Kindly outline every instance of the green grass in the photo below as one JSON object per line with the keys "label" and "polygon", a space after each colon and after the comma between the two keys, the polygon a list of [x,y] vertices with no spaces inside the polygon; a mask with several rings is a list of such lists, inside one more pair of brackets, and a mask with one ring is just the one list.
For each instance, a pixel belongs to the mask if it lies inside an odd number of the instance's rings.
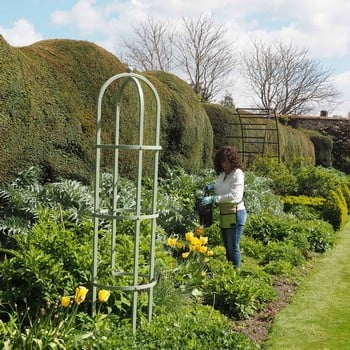
{"label": "green grass", "polygon": [[336,247],[317,260],[314,270],[302,283],[291,303],[279,313],[274,322],[264,348],[270,350],[290,349],[295,350],[348,350],[350,346],[350,305],[349,301],[350,281],[350,222],[338,234]]}

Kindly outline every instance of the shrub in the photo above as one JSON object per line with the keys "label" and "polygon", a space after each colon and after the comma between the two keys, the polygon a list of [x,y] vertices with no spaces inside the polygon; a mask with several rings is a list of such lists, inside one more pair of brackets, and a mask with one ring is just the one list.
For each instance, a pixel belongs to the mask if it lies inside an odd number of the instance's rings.
{"label": "shrub", "polygon": [[0,298],[12,304],[16,304],[20,307],[24,307],[23,300],[30,302],[32,313],[42,306],[43,301],[53,303],[61,295],[65,294],[66,289],[73,290],[79,284],[88,284],[91,279],[89,271],[92,265],[92,243],[90,239],[92,228],[92,223],[67,226],[62,225],[61,221],[52,219],[53,213],[49,211],[42,211],[39,216],[38,222],[28,234],[18,233],[14,237],[17,243],[16,250],[8,250],[4,251],[6,258],[0,262],[0,280],[3,287]]}
{"label": "shrub", "polygon": [[324,168],[319,166],[315,167],[308,166],[304,166],[297,170],[295,175],[297,179],[298,183],[298,189],[297,194],[309,196],[314,197],[320,196],[321,197],[327,197],[329,191],[334,190],[342,185],[345,181],[344,174],[340,172],[333,169]]}
{"label": "shrub", "polygon": [[265,265],[273,261],[285,261],[296,267],[302,265],[305,261],[304,257],[299,249],[295,247],[291,241],[286,242],[269,242],[265,247],[264,252],[264,256],[261,262]]}
{"label": "shrub", "polygon": [[323,208],[323,218],[330,223],[333,227],[336,232],[343,227],[347,221],[348,217],[348,209],[347,204],[343,195],[340,188],[335,189],[337,190],[331,190],[326,198],[326,202]]}
{"label": "shrub", "polygon": [[267,177],[259,176],[250,171],[245,171],[245,185],[244,200],[246,208],[248,213],[259,214],[264,212],[268,212],[275,215],[280,215],[283,211],[283,205],[280,199],[274,192],[272,188],[272,180]]}
{"label": "shrub", "polygon": [[183,169],[178,168],[172,169],[169,167],[165,168],[167,172],[165,177],[160,178],[159,184],[158,201],[159,217],[157,220],[157,224],[161,226],[167,232],[173,234],[182,234],[186,231],[188,227],[192,227],[199,223],[198,214],[194,211],[195,205],[195,193],[202,189],[208,183],[213,181],[213,172],[209,171],[205,172],[200,176],[186,173]]}
{"label": "shrub", "polygon": [[295,269],[295,268],[291,262],[284,260],[273,260],[264,265],[264,271],[265,271],[270,274],[278,276],[288,276],[292,274]]}
{"label": "shrub", "polygon": [[240,246],[242,251],[246,255],[258,259],[261,257],[264,250],[264,246],[262,242],[256,240],[251,237],[243,236],[241,242]]}
{"label": "shrub", "polygon": [[332,225],[322,220],[311,220],[307,221],[301,226],[307,237],[308,242],[310,243],[310,247],[313,251],[318,253],[322,253],[330,249],[334,246],[336,237],[334,230]]}
{"label": "shrub", "polygon": [[300,219],[305,219],[303,220],[312,219],[320,219],[322,215],[322,207],[325,203],[325,199],[321,197],[310,197],[301,195],[299,196],[285,196],[281,198],[284,204],[284,211],[292,214],[296,216]]}
{"label": "shrub", "polygon": [[287,166],[283,163],[278,161],[276,158],[262,157],[259,156],[255,158],[253,163],[251,169],[256,175],[270,178],[273,182],[272,183],[272,188],[275,193],[283,195],[289,193],[294,193],[297,189],[297,180],[295,176],[290,172]]}
{"label": "shrub", "polygon": [[291,215],[283,214],[285,215],[276,216],[266,213],[262,215],[251,215],[246,225],[246,234],[254,239],[262,242],[265,246],[271,242],[292,240],[295,246],[302,250],[307,250],[309,247],[306,236],[300,231],[300,223]]}
{"label": "shrub", "polygon": [[348,183],[343,183],[341,187],[342,192],[344,196],[344,198],[347,204],[349,211],[350,209],[350,181],[346,182]]}
{"label": "shrub", "polygon": [[172,311],[153,317],[152,322],[148,323],[144,322],[136,331],[136,333],[132,333],[129,324],[115,322],[112,317],[108,316],[99,325],[94,327],[93,335],[80,342],[81,349],[133,349],[137,350],[158,349],[216,349],[235,349],[256,350],[260,347],[257,346],[244,335],[233,331],[230,321],[224,316],[209,306],[196,305],[194,306],[178,307],[176,311]]}
{"label": "shrub", "polygon": [[204,288],[204,303],[212,305],[223,313],[230,317],[238,319],[246,319],[264,307],[266,303],[274,299],[276,295],[272,285],[264,278],[251,274],[247,274],[243,276],[233,269],[233,265],[226,262],[216,261],[212,261],[211,268],[214,277],[206,281]]}

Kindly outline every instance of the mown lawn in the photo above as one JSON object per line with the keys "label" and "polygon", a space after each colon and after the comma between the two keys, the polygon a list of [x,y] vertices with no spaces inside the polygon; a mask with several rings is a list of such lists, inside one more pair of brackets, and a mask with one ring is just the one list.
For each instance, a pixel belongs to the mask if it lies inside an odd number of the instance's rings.
{"label": "mown lawn", "polygon": [[270,350],[279,350],[283,349],[294,350],[350,350],[350,304],[349,300],[350,286],[350,221],[338,234],[336,247],[318,259],[312,272],[301,284],[291,303],[282,311],[276,317],[264,348]]}

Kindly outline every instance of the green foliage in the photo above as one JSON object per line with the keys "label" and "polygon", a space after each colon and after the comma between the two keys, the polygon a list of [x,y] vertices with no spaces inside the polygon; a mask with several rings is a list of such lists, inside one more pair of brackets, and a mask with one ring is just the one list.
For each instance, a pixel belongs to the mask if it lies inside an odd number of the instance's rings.
{"label": "green foliage", "polygon": [[247,274],[243,276],[233,269],[232,265],[227,263],[213,260],[211,266],[214,278],[207,281],[204,288],[204,302],[215,307],[223,313],[233,318],[240,319],[245,319],[251,316],[256,312],[262,309],[265,304],[273,299],[276,295],[270,281],[266,281],[266,279],[259,276]]}
{"label": "green foliage", "polygon": [[[125,72],[126,66],[114,55],[94,44],[85,41],[67,40],[44,40],[26,47],[11,47],[1,36],[0,45],[2,53],[0,83],[2,87],[0,94],[0,136],[2,153],[0,159],[7,166],[0,169],[0,180],[9,181],[21,169],[34,165],[40,169],[40,177],[45,181],[54,182],[61,178],[68,178],[87,183],[92,181],[95,166],[96,118],[96,105],[101,86],[113,75]],[[208,117],[200,101],[187,83],[172,74],[161,72],[144,72],[144,76],[150,80],[158,91],[161,102],[161,144],[163,148],[160,159],[160,170],[163,164],[182,167],[188,170],[197,170],[210,166],[213,146],[213,134]],[[138,101],[133,84],[128,84],[121,102],[121,113],[128,118],[121,118],[120,128],[120,144],[138,144]],[[120,84],[116,82],[107,89],[102,105],[103,119],[101,136],[104,144],[114,140],[116,92]],[[144,144],[154,144],[154,125],[155,105],[151,91],[143,84],[145,103]],[[136,152],[120,152],[120,171],[123,176],[131,176],[137,161]],[[113,155],[107,150],[102,154],[101,165],[104,171],[110,171],[113,165]],[[144,152],[144,172],[149,174],[153,166],[153,152]]]}
{"label": "green foliage", "polygon": [[261,213],[268,212],[275,215],[280,215],[283,210],[283,204],[279,197],[274,193],[273,189],[272,180],[267,177],[259,176],[255,175],[252,171],[245,171],[245,188],[244,199],[246,208],[248,213],[255,214]]}
{"label": "green foliage", "polygon": [[87,337],[78,343],[80,348],[87,349],[146,349],[199,349],[203,348],[210,349],[214,348],[227,349],[257,350],[259,347],[242,334],[232,331],[230,321],[217,311],[208,306],[197,305],[195,306],[178,307],[176,311],[171,311],[154,317],[151,323],[145,323],[134,333],[132,332],[129,324],[125,323],[117,322],[110,316],[96,320],[94,324],[87,324],[94,327],[92,336]]}
{"label": "green foliage", "polygon": [[334,169],[329,169],[318,166],[316,167],[307,166],[303,166],[299,168],[294,170],[298,183],[298,190],[297,194],[299,194],[313,197],[318,196],[323,197],[327,197],[330,191],[342,186],[346,181],[344,174]]}
{"label": "green foliage", "polygon": [[[146,327],[141,331],[137,333],[134,340],[137,345],[134,349],[198,349],[202,348],[209,349],[213,348],[226,349],[239,349],[252,350],[258,348],[243,335],[232,331],[230,322],[218,312],[210,307],[198,305],[194,307],[181,307],[178,311],[157,317]],[[167,333],[164,337],[163,329],[167,329]],[[126,349],[132,348],[124,345]]]}
{"label": "green foliage", "polygon": [[325,199],[321,197],[311,197],[303,195],[299,195],[301,196],[286,196],[282,198],[284,205],[284,209],[289,210],[291,206],[296,205],[311,206],[318,207],[322,206],[325,202]]}
{"label": "green foliage", "polygon": [[269,242],[265,247],[264,252],[264,256],[262,259],[262,264],[265,265],[269,264],[272,261],[279,261],[277,262],[285,261],[296,267],[302,265],[305,261],[304,257],[302,254],[301,250],[296,247],[295,246],[292,241],[284,242]]}
{"label": "green foliage", "polygon": [[291,243],[301,251],[307,257],[307,251],[311,249],[320,252],[326,251],[333,246],[335,236],[333,228],[328,224],[320,220],[303,220],[301,221],[297,218],[286,214],[276,217],[269,214],[263,215],[251,215],[248,220],[245,229],[245,234],[250,237],[266,245],[280,241],[288,244]]}
{"label": "green foliage", "polygon": [[272,188],[276,194],[282,194],[292,193],[297,190],[297,179],[291,173],[288,168],[284,163],[280,162],[275,158],[263,157],[258,156],[254,160],[250,168],[256,175],[270,178],[272,181]]}
{"label": "green foliage", "polygon": [[233,109],[228,106],[221,105],[208,103],[203,103],[203,106],[210,120],[213,132],[214,137],[213,148],[214,146],[214,151],[218,149],[222,146],[228,144],[234,146],[238,149],[241,147],[239,138],[231,137],[235,135],[241,136],[239,134],[240,130],[232,124],[234,123],[237,124],[239,123],[238,117]]}
{"label": "green foliage", "polygon": [[[34,316],[29,313],[31,306],[27,306],[24,312],[20,310],[16,307],[12,312],[5,313],[5,312],[0,313],[0,327],[1,331],[0,342],[0,346],[4,349],[60,349],[75,348],[82,340],[92,336],[92,332],[85,328],[83,320],[87,319],[86,314],[80,313],[76,304],[71,308],[64,308],[57,303],[51,304],[49,303],[38,310]],[[6,323],[1,319],[8,318]],[[0,304],[1,308],[5,305]]]}
{"label": "green foliage", "polygon": [[197,191],[203,189],[206,184],[213,182],[214,176],[213,171],[208,171],[204,172],[200,175],[189,174],[183,168],[177,168],[165,167],[166,172],[164,177],[160,178],[159,185],[158,199],[159,217],[158,222],[168,234],[184,234],[189,227],[195,227],[199,222],[198,214],[194,211],[195,207],[195,195]]}
{"label": "green foliage", "polygon": [[[9,345],[8,338],[15,344],[50,344],[59,348],[123,348],[127,349],[168,348],[230,348],[255,349],[256,347],[243,336],[232,331],[229,321],[223,314],[234,319],[249,318],[262,309],[277,296],[273,286],[273,275],[294,275],[299,267],[312,256],[312,251],[321,253],[334,246],[335,236],[331,223],[283,213],[282,201],[271,189],[271,180],[246,171],[246,201],[250,211],[241,244],[243,263],[241,269],[235,269],[227,260],[216,221],[210,228],[200,228],[194,206],[194,194],[216,178],[212,171],[197,175],[189,174],[181,168],[166,168],[167,176],[160,179],[158,197],[160,215],[156,232],[156,285],[153,290],[154,316],[150,325],[146,320],[148,293],[138,293],[138,311],[139,329],[133,335],[130,323],[131,293],[113,289],[107,304],[100,304],[95,318],[88,316],[90,292],[82,306],[63,309],[57,303],[61,296],[72,295],[76,287],[82,285],[90,289],[92,257],[93,222],[89,214],[93,207],[92,190],[76,181],[68,180],[41,185],[38,179],[38,172],[33,168],[20,174],[10,185],[3,185],[0,197],[2,214],[13,222],[22,216],[28,206],[34,215],[24,220],[18,230],[12,230],[10,220],[0,236],[0,314],[0,345]],[[132,284],[132,276],[112,276],[110,264],[111,238],[111,221],[102,219],[99,234],[99,282],[111,286]],[[128,272],[133,270],[134,226],[133,220],[123,220],[117,224],[115,242],[115,271]],[[145,220],[140,223],[141,233],[139,256],[139,273],[147,276],[151,225],[149,221]],[[118,178],[118,206],[134,209],[136,188],[132,179]],[[101,208],[111,210],[111,194],[115,185],[111,174],[103,174],[101,180]],[[142,186],[143,207],[150,206],[152,179],[145,177]],[[289,202],[317,205],[323,200],[307,197],[289,197]],[[189,235],[191,226],[195,228],[195,234]],[[338,187],[333,192],[346,192]],[[57,305],[57,309],[51,309],[48,305]]]}
{"label": "green foliage", "polygon": [[[333,142],[331,137],[329,136],[323,135],[317,132],[313,131],[309,131],[310,139],[313,143],[315,148],[315,157],[316,165],[319,165],[324,167],[328,167],[328,168],[332,166],[332,156]],[[306,129],[305,132],[307,132]]]}
{"label": "green foliage", "polygon": [[325,202],[325,198],[319,197],[297,196],[283,196],[282,200],[284,204],[284,211],[292,214],[301,219],[321,219],[322,215],[322,208]]}
{"label": "green foliage", "polygon": [[68,290],[74,290],[78,284],[88,284],[91,279],[90,272],[92,261],[91,254],[92,250],[91,233],[92,229],[91,222],[77,225],[73,224],[64,227],[59,218],[54,220],[55,212],[46,211],[41,213],[38,222],[28,234],[18,234],[14,236],[17,244],[16,250],[2,250],[6,257],[1,263],[0,281],[4,288],[0,294],[1,298],[12,304],[23,305],[23,300],[29,300],[34,313],[44,302],[53,303]]}
{"label": "green foliage", "polygon": [[347,179],[347,182],[344,182],[341,187],[341,190],[348,207],[349,210],[350,208],[350,179]]}
{"label": "green foliage", "polygon": [[326,202],[323,208],[323,218],[331,224],[336,232],[344,226],[348,219],[349,212],[348,207],[340,187],[336,189],[330,191],[327,197]]}
{"label": "green foliage", "polygon": [[279,143],[281,160],[285,163],[296,156],[298,156],[308,160],[311,165],[315,165],[315,148],[313,143],[310,139],[309,134],[300,129],[295,129],[289,126],[281,125],[278,126],[279,134]]}
{"label": "green foliage", "polygon": [[162,128],[161,143],[162,147],[161,162],[161,166],[179,167],[184,168],[186,171],[197,172],[201,169],[210,167],[213,148],[213,132],[207,115],[199,98],[188,84],[174,75],[160,71],[144,72],[145,77],[149,78],[155,86],[160,96],[161,101],[162,119],[161,130]]}
{"label": "green foliage", "polygon": [[318,253],[322,253],[334,247],[336,239],[336,236],[333,228],[331,224],[323,220],[319,220],[307,220],[303,226],[302,224],[302,229],[305,233],[308,241],[310,245],[310,249]]}

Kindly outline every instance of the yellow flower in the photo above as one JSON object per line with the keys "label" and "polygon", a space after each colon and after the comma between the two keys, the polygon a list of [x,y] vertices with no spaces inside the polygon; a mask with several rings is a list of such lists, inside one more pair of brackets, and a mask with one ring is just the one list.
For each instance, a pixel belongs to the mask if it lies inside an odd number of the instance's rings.
{"label": "yellow flower", "polygon": [[107,302],[110,296],[111,292],[107,290],[103,289],[98,292],[98,297],[99,301],[103,303]]}
{"label": "yellow flower", "polygon": [[197,235],[201,236],[204,232],[204,226],[200,226],[196,228],[196,231]]}
{"label": "yellow flower", "polygon": [[68,307],[70,304],[70,297],[68,296],[63,296],[61,299],[61,305],[64,307]]}
{"label": "yellow flower", "polygon": [[213,256],[214,254],[213,250],[209,250],[208,252],[207,250],[207,255],[209,256]]}
{"label": "yellow flower", "polygon": [[168,238],[167,241],[167,245],[171,247],[174,247],[177,241],[175,238]]}
{"label": "yellow flower", "polygon": [[191,241],[194,236],[193,232],[190,231],[185,234],[185,238],[187,241]]}
{"label": "yellow flower", "polygon": [[177,242],[176,244],[176,248],[181,249],[185,246],[184,245],[182,242]]}
{"label": "yellow flower", "polygon": [[200,240],[200,244],[205,245],[208,243],[208,237],[201,236],[199,240]]}
{"label": "yellow flower", "polygon": [[80,286],[76,288],[75,297],[75,301],[78,305],[84,302],[87,292],[88,294],[88,290],[87,288],[83,286]]}
{"label": "yellow flower", "polygon": [[192,237],[190,241],[191,244],[197,246],[195,245],[199,245],[201,244],[199,238],[195,237]]}
{"label": "yellow flower", "polygon": [[186,252],[182,253],[182,258],[187,259],[190,253],[191,252]]}
{"label": "yellow flower", "polygon": [[204,254],[207,252],[207,247],[205,246],[200,246],[199,249],[200,252]]}
{"label": "yellow flower", "polygon": [[206,275],[206,271],[202,271],[201,274],[202,277],[205,277]]}

